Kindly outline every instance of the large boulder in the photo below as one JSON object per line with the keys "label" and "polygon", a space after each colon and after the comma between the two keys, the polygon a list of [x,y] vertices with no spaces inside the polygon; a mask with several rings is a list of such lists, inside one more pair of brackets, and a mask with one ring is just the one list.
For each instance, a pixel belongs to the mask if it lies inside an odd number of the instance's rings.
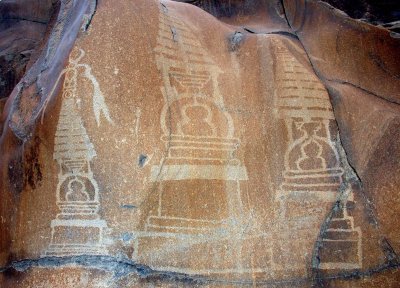
{"label": "large boulder", "polygon": [[227,1],[195,1],[198,6],[170,1],[126,0],[94,1],[62,1],[36,58],[10,95],[4,108],[0,144],[0,210],[1,228],[0,255],[2,287],[55,287],[220,286],[325,287],[390,287],[398,282],[400,238],[396,225],[400,186],[399,113],[399,41],[386,30],[352,19],[320,1]]}

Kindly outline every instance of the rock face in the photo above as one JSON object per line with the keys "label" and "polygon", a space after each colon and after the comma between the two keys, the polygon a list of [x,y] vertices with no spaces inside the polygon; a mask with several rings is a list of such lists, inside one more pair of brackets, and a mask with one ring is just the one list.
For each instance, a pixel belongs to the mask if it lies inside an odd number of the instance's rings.
{"label": "rock face", "polygon": [[4,108],[0,144],[1,239],[0,243],[1,287],[147,287],[194,286],[217,287],[248,286],[284,287],[396,287],[398,280],[400,238],[397,227],[400,184],[399,108],[400,96],[400,42],[386,30],[349,18],[321,1],[235,1],[223,5],[209,1],[195,3],[216,16],[190,4],[167,1],[129,0],[97,1],[62,1],[37,58],[12,92]]}
{"label": "rock face", "polygon": [[35,54],[36,49],[41,43],[47,28],[51,27],[50,21],[52,14],[56,12],[57,5],[49,0],[43,0],[39,1],[2,1],[0,8],[0,64],[1,68],[0,75],[0,100],[8,96],[24,74],[31,58],[36,59],[38,55]]}
{"label": "rock face", "polygon": [[[347,13],[350,17],[370,22],[376,25],[382,25],[386,26],[391,27],[390,23],[398,22],[400,14],[400,5],[398,1],[390,0],[381,1],[375,0],[358,0],[354,1],[332,0],[326,0],[324,1],[339,9]],[[392,29],[398,31],[398,26],[397,29]]]}

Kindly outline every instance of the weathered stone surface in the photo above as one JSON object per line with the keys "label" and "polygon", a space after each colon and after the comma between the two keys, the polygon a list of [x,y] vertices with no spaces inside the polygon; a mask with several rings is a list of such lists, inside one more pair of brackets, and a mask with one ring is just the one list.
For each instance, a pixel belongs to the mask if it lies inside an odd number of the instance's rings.
{"label": "weathered stone surface", "polygon": [[[286,1],[286,11],[290,25],[295,31],[304,46],[315,69],[319,76],[327,80],[351,84],[395,103],[400,104],[400,59],[396,55],[400,48],[400,40],[391,37],[389,31],[347,17],[327,4],[314,1],[301,0],[303,1]],[[315,41],[316,37],[320,41]]]}
{"label": "weathered stone surface", "polygon": [[399,248],[399,237],[394,228],[399,210],[394,208],[389,210],[386,209],[398,201],[399,184],[400,178],[399,173],[400,165],[398,160],[400,152],[398,128],[400,111],[399,107],[365,92],[347,85],[330,83],[330,89],[335,107],[342,138],[349,160],[354,166],[362,182],[365,193],[371,203],[381,231],[388,239],[396,252]]}
{"label": "weathered stone surface", "polygon": [[187,1],[183,0],[182,2],[186,2],[191,3],[200,7],[211,14],[217,17],[220,21],[237,26],[241,26],[249,32],[257,33],[292,32],[285,18],[284,9],[280,1],[268,1],[246,0],[224,1],[217,1],[213,0],[207,1]]}
{"label": "weathered stone surface", "polygon": [[[387,31],[347,18],[317,1],[282,1],[249,2],[240,16],[239,0],[228,15],[216,13],[217,18],[192,5],[167,1],[99,1],[89,29],[84,29],[94,10],[93,1],[61,1],[60,11],[41,55],[11,94],[3,113],[4,128],[0,140],[1,254],[1,284],[5,287],[160,287],[193,286],[218,287],[246,286],[289,287],[385,287],[396,284],[399,278],[397,253],[400,241],[396,225],[399,187],[399,81],[397,76],[400,60],[396,52],[400,44]],[[362,47],[350,37],[356,33],[364,43]],[[353,54],[346,39],[360,52]]]}
{"label": "weathered stone surface", "polygon": [[[345,12],[351,17],[356,19],[360,19],[376,25],[382,25],[391,27],[388,24],[397,22],[399,20],[400,12],[400,5],[398,1],[394,0],[387,0],[383,1],[375,0],[357,0],[353,1],[335,0],[324,0],[324,2],[327,2],[333,6]],[[399,32],[397,28],[393,30]]]}

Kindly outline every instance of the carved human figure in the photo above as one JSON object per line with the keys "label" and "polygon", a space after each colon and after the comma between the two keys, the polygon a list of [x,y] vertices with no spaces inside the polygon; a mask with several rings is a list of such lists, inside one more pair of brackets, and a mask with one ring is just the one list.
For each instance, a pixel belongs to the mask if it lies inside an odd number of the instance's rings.
{"label": "carved human figure", "polygon": [[84,185],[81,181],[77,180],[73,180],[75,181],[71,181],[68,186],[68,191],[66,194],[66,200],[70,202],[74,202],[76,201],[80,202],[80,201],[84,202],[89,200],[89,196],[87,192],[85,190]]}

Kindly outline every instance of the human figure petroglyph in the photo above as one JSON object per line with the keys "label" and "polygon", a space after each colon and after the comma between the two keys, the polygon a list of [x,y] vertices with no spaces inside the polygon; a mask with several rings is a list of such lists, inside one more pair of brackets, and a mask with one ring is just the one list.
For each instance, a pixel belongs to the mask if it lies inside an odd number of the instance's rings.
{"label": "human figure petroglyph", "polygon": [[182,114],[183,118],[181,122],[178,123],[178,133],[185,135],[193,135],[195,130],[196,136],[206,136],[213,137],[217,136],[216,132],[216,128],[212,122],[212,113],[209,107],[195,102],[195,103],[183,106],[182,109]]}
{"label": "human figure petroglyph", "polygon": [[[320,142],[325,140],[321,137],[316,134],[322,129],[321,123],[317,122],[310,122],[308,123],[295,123],[297,129],[303,132],[302,140],[299,144],[301,152],[301,157],[295,161],[297,170],[309,170],[326,169],[327,166],[326,161],[322,156],[323,152],[323,143]],[[307,129],[306,125],[311,127]],[[296,150],[296,147],[292,148]]]}
{"label": "human figure petroglyph", "polygon": [[89,200],[90,199],[88,194],[85,190],[84,183],[78,180],[74,180],[68,184],[68,191],[66,195],[66,200],[70,202],[79,201],[80,201],[84,202]]}

